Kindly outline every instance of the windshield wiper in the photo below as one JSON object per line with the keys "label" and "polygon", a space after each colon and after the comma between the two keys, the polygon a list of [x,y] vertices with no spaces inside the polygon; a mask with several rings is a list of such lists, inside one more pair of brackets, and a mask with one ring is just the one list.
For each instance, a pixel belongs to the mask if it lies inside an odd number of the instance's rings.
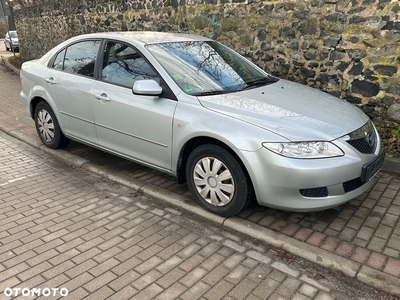
{"label": "windshield wiper", "polygon": [[246,85],[243,89],[243,90],[245,89],[252,88],[260,86],[267,85],[277,82],[280,79],[270,78],[263,78],[265,79],[256,80],[252,82],[246,83]]}
{"label": "windshield wiper", "polygon": [[199,96],[214,95],[225,94],[229,91],[221,90],[218,90],[214,91],[208,91],[197,93],[191,94],[194,96]]}

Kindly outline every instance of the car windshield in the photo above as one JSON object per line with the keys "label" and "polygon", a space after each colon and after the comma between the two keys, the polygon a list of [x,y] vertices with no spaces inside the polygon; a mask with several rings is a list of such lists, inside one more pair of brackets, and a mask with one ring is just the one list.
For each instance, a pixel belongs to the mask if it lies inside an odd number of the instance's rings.
{"label": "car windshield", "polygon": [[200,96],[226,93],[240,91],[244,89],[272,83],[277,81],[278,79],[268,74],[255,66],[240,55],[229,48],[215,41],[191,41],[189,42],[176,42],[148,45],[147,48],[165,69],[182,90],[188,94]]}
{"label": "car windshield", "polygon": [[11,38],[17,38],[18,36],[17,37],[17,32],[13,31],[10,31],[9,33]]}

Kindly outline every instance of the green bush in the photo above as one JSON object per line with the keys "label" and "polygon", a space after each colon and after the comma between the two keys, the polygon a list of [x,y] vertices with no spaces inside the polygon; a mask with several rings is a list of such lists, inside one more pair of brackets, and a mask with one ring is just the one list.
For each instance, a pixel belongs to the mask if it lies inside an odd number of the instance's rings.
{"label": "green bush", "polygon": [[19,69],[20,69],[22,64],[25,60],[23,60],[20,55],[20,54],[16,54],[15,56],[10,56],[8,59],[9,62],[14,66]]}

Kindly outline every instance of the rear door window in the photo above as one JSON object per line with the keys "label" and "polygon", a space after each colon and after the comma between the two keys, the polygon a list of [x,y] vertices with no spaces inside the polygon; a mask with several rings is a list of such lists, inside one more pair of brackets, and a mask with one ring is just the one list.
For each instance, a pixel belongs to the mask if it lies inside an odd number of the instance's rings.
{"label": "rear door window", "polygon": [[84,41],[76,43],[59,52],[54,61],[51,67],[55,69],[61,70],[68,73],[86,76],[89,77],[94,77],[94,75],[96,60],[101,42],[100,40],[92,40],[88,41]]}

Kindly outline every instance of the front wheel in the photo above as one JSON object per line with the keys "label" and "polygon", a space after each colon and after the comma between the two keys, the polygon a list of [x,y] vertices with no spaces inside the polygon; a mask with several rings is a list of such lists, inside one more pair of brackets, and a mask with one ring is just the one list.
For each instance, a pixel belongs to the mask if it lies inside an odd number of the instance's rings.
{"label": "front wheel", "polygon": [[228,217],[238,214],[250,201],[252,188],[247,175],[242,166],[233,155],[223,148],[217,145],[209,144],[198,146],[193,150],[189,156],[186,166],[186,175],[189,188],[196,201],[204,208],[211,212],[224,217]]}
{"label": "front wheel", "polygon": [[35,109],[34,116],[35,126],[38,134],[41,140],[47,147],[55,149],[64,147],[69,143],[69,139],[65,137],[61,130],[58,122],[53,111],[50,106],[45,102],[43,101],[38,103]]}

